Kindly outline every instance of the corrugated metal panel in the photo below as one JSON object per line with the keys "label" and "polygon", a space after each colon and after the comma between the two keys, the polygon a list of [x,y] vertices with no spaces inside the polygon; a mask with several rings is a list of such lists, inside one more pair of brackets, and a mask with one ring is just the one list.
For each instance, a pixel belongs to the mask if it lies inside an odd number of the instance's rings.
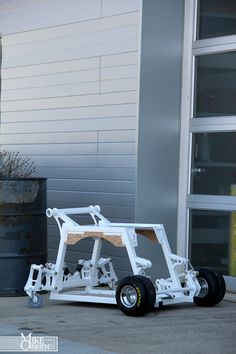
{"label": "corrugated metal panel", "polygon": [[[11,0],[0,3],[0,30],[3,34],[2,38],[3,48],[2,73],[1,142],[5,148],[19,151],[24,156],[32,155],[41,176],[48,177],[48,202],[50,207],[73,207],[100,204],[104,213],[110,218],[117,221],[133,221],[134,213],[136,156],[137,98],[139,15],[139,0],[102,0],[41,0],[36,2]],[[49,254],[55,259],[58,237],[55,224],[50,220],[49,233]],[[126,261],[124,262],[125,252],[120,254],[113,249],[120,270],[124,272]],[[69,264],[74,263],[78,257],[78,249],[69,251]],[[88,243],[81,248],[80,259],[87,255]],[[104,250],[110,252],[109,246],[105,246]]]}

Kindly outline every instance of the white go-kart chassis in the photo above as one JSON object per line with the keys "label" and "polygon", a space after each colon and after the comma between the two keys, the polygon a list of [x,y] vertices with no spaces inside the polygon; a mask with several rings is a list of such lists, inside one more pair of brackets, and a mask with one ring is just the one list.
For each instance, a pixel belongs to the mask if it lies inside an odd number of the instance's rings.
{"label": "white go-kart chassis", "polygon": [[[24,289],[29,297],[29,303],[31,307],[40,307],[42,303],[41,291],[50,291],[50,299],[57,300],[113,304],[118,304],[119,308],[127,315],[136,316],[144,315],[154,307],[158,307],[168,304],[188,302],[204,306],[214,305],[221,301],[224,295],[225,289],[223,277],[217,272],[201,269],[197,271],[193,270],[188,260],[172,253],[169,244],[163,224],[142,224],[112,223],[101,214],[99,206],[90,206],[86,208],[58,209],[47,209],[46,213],[47,217],[54,217],[58,225],[60,233],[60,240],[58,252],[55,264],[49,263],[42,265],[31,265],[29,277]],[[138,257],[136,250],[138,243],[138,238],[143,236],[147,238],[152,242],[159,244],[162,248],[169,273],[169,278],[151,280],[144,271],[152,266],[151,260]],[[133,274],[124,278],[119,282],[114,270],[111,258],[104,258],[100,257],[102,241],[109,241],[116,247],[126,247]],[[88,237],[93,238],[94,244],[91,259],[87,260],[79,260],[75,272],[71,275],[65,263],[65,257],[67,245],[73,245]],[[87,214],[91,214],[94,224],[83,226],[74,221],[69,215]]]}

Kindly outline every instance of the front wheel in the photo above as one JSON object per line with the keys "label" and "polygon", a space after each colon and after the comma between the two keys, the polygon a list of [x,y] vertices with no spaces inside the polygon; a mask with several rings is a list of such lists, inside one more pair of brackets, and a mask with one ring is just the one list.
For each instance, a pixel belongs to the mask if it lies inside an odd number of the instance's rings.
{"label": "front wheel", "polygon": [[223,299],[225,292],[225,285],[223,277],[218,272],[214,272],[209,269],[200,268],[202,269],[198,269],[198,272],[197,279],[200,285],[201,289],[198,295],[199,296],[194,297],[194,302],[196,305],[205,307],[209,306],[213,306],[217,304]]}
{"label": "front wheel", "polygon": [[32,298],[28,297],[28,305],[32,308],[38,308],[42,307],[43,301],[43,297],[39,294],[35,294],[34,298]]}
{"label": "front wheel", "polygon": [[155,288],[153,284],[149,278],[142,276],[137,275],[133,276],[129,276],[122,279],[118,284],[116,291],[116,298],[117,304],[119,308],[122,312],[128,316],[142,316],[148,313],[153,307],[155,303],[156,299],[156,293]]}

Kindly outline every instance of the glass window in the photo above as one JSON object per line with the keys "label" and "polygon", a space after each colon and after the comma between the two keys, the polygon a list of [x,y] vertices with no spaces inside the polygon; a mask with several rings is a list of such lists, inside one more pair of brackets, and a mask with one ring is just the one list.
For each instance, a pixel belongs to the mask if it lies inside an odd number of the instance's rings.
{"label": "glass window", "polygon": [[236,51],[198,56],[196,59],[196,76],[195,81],[194,104],[194,117],[228,116],[232,115],[236,115]]}
{"label": "glass window", "polygon": [[198,24],[197,39],[203,39],[221,36],[236,34],[236,0],[199,0],[199,13]]}
{"label": "glass window", "polygon": [[222,132],[220,133],[199,133],[193,134],[192,145],[192,154],[191,187],[191,193],[194,194],[221,195],[234,195],[234,188],[236,184],[236,132]]}
{"label": "glass window", "polygon": [[220,271],[225,275],[236,276],[236,252],[233,251],[236,249],[236,212],[230,212],[195,210],[190,210],[190,258],[194,267],[205,267]]}

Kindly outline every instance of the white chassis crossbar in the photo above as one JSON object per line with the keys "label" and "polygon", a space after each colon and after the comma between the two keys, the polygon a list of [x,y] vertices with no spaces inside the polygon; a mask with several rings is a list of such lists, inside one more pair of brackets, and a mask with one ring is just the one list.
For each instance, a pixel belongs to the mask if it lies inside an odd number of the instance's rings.
{"label": "white chassis crossbar", "polygon": [[[56,263],[46,263],[46,266],[32,264],[28,280],[25,286],[25,290],[32,302],[36,302],[37,292],[45,290],[50,292],[50,299],[99,303],[116,304],[115,292],[118,280],[116,275],[110,258],[101,258],[100,255],[103,240],[111,242],[115,247],[125,247],[127,251],[132,270],[134,275],[142,275],[146,276],[145,270],[153,265],[148,259],[138,257],[135,249],[138,244],[138,239],[139,235],[144,236],[153,242],[159,243],[162,248],[170,277],[167,279],[157,279],[153,281],[156,291],[156,297],[155,308],[167,304],[186,302],[193,302],[193,298],[199,294],[201,288],[196,277],[197,273],[193,269],[189,269],[189,263],[187,259],[172,254],[163,224],[143,224],[111,223],[101,214],[99,206],[90,206],[86,208],[58,209],[47,209],[46,214],[49,217],[54,217],[58,225],[60,233],[60,240]],[[79,260],[76,270],[72,275],[65,265],[65,257],[67,245],[73,245],[88,237],[95,239],[91,259],[89,260]],[[93,224],[84,226],[80,225],[67,215],[77,215],[79,214],[90,214],[94,222]]]}

